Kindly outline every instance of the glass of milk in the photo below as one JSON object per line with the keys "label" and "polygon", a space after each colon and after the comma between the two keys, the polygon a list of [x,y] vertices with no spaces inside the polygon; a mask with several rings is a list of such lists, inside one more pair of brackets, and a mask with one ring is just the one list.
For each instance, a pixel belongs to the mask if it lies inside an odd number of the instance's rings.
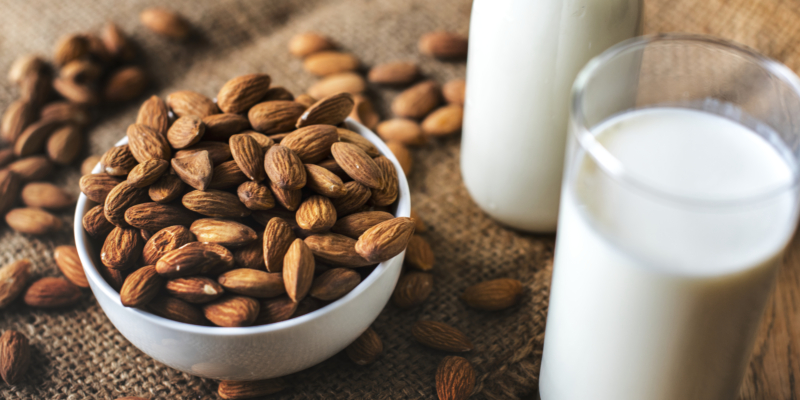
{"label": "glass of milk", "polygon": [[665,35],[632,39],[615,46],[589,62],[576,79],[572,94],[570,126],[561,196],[553,277],[540,378],[541,400],[733,400],[737,396],[756,332],[784,252],[795,230],[798,217],[798,158],[800,151],[800,80],[785,66],[729,42],[703,36]]}

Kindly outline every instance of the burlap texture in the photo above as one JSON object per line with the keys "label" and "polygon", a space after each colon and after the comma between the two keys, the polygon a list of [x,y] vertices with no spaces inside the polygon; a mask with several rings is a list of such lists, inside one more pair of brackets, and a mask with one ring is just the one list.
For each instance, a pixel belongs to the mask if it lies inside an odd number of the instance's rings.
{"label": "burlap texture", "polygon": [[[435,398],[434,377],[437,363],[446,354],[424,348],[412,340],[409,327],[420,318],[443,321],[462,329],[473,341],[476,349],[467,355],[479,375],[474,399],[535,398],[552,257],[553,237],[525,235],[504,229],[489,219],[470,201],[458,173],[459,138],[439,140],[414,153],[415,167],[410,177],[413,205],[430,229],[425,235],[437,256],[435,291],[425,305],[405,312],[389,305],[374,324],[386,347],[381,360],[368,367],[357,367],[341,353],[322,364],[288,378],[293,388],[273,398],[314,399],[415,399]],[[93,1],[4,0],[0,17],[0,71],[5,71],[17,56],[34,51],[49,56],[58,37],[66,33],[98,29],[106,19],[115,21],[139,43],[154,81],[148,93],[164,95],[179,89],[191,89],[213,97],[225,80],[240,74],[259,71],[269,73],[277,83],[299,94],[315,81],[286,50],[286,42],[295,33],[313,29],[333,37],[342,48],[356,54],[366,66],[397,59],[417,59],[426,75],[440,82],[465,75],[465,63],[441,62],[420,56],[416,50],[418,36],[433,29],[448,29],[467,34],[471,1],[465,0],[357,0],[173,1],[167,5],[185,15],[197,29],[195,39],[185,45],[167,41],[145,30],[138,22],[138,14],[145,6],[165,4],[157,1]],[[114,398],[126,395],[176,399],[215,398],[216,383],[184,374],[157,363],[127,342],[110,323],[88,291],[79,306],[63,311],[34,311],[18,303],[0,312],[0,330],[14,328],[29,336],[33,349],[34,363],[24,383],[13,387],[0,385],[0,397],[7,399],[51,399]],[[800,66],[800,54],[793,45],[800,36],[800,3],[790,0],[758,3],[754,0],[658,0],[646,3],[646,31],[686,31],[719,34],[748,44],[795,67]],[[66,227],[56,235],[35,238],[13,233],[5,226],[0,227],[0,265],[24,257],[34,260],[34,277],[59,274],[51,258],[54,246],[73,243],[70,214],[65,212]],[[500,313],[485,313],[467,309],[457,298],[464,288],[479,281],[500,277],[519,278],[526,286],[522,305]],[[87,154],[100,154],[124,135],[124,128],[134,120],[140,99],[124,106],[102,109],[95,124],[87,130]],[[54,181],[77,195],[78,167],[56,172]],[[385,117],[395,90],[371,88],[369,93]],[[0,78],[0,104],[3,108],[17,96],[16,89]]]}

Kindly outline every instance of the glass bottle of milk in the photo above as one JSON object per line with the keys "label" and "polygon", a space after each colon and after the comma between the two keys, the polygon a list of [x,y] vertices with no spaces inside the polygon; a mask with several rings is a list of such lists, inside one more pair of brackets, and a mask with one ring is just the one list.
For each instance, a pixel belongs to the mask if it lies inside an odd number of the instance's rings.
{"label": "glass bottle of milk", "polygon": [[636,36],[641,30],[642,0],[474,0],[470,25],[465,110],[461,155],[461,171],[468,191],[477,204],[494,219],[505,225],[526,231],[551,232],[556,228],[567,129],[569,92],[574,78],[587,61],[618,42]]}

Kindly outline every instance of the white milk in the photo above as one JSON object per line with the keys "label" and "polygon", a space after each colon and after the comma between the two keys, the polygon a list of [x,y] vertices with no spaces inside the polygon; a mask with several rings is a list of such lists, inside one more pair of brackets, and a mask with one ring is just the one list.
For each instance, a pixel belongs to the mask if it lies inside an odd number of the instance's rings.
{"label": "white milk", "polygon": [[483,210],[501,223],[523,230],[545,232],[556,230],[556,226],[567,126],[570,88],[577,74],[590,59],[618,42],[635,36],[639,31],[641,8],[640,0],[474,0],[470,25],[466,104],[462,139],[461,168],[464,181],[472,197]]}
{"label": "white milk", "polygon": [[794,230],[796,191],[786,190],[765,199],[726,206],[702,204],[727,199],[740,199],[792,184],[792,168],[765,139],[738,123],[706,112],[675,108],[653,108],[623,114],[603,123],[593,132],[600,144],[619,160],[626,173],[654,190],[684,197],[677,201],[611,181],[592,159],[577,152],[563,190],[540,385],[541,400],[733,400],[737,394],[753,341],[782,253]]}

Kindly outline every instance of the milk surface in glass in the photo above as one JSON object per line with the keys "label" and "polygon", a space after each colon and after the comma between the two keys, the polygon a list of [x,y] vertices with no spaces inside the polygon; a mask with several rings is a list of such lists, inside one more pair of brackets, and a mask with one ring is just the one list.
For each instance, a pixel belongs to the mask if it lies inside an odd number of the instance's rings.
{"label": "milk surface in glass", "polygon": [[590,59],[618,42],[635,36],[640,30],[641,0],[474,0],[471,17],[464,124],[462,139],[461,166],[463,178],[471,196],[482,209],[499,222],[517,229],[542,232],[554,231],[556,227],[567,128],[569,93],[575,76]]}
{"label": "milk surface in glass", "polygon": [[[784,249],[794,230],[796,191],[791,188],[794,167],[768,135],[762,136],[732,120],[701,111],[675,108],[652,108],[623,113],[602,123],[592,131],[598,143],[634,181],[647,185],[647,189],[633,189],[610,177],[591,156],[578,152],[563,189],[540,384],[541,400],[734,400],[747,362],[755,333]],[[754,200],[714,207],[715,202],[763,194],[772,193]],[[671,194],[684,200],[676,200],[655,195],[647,190]]]}

